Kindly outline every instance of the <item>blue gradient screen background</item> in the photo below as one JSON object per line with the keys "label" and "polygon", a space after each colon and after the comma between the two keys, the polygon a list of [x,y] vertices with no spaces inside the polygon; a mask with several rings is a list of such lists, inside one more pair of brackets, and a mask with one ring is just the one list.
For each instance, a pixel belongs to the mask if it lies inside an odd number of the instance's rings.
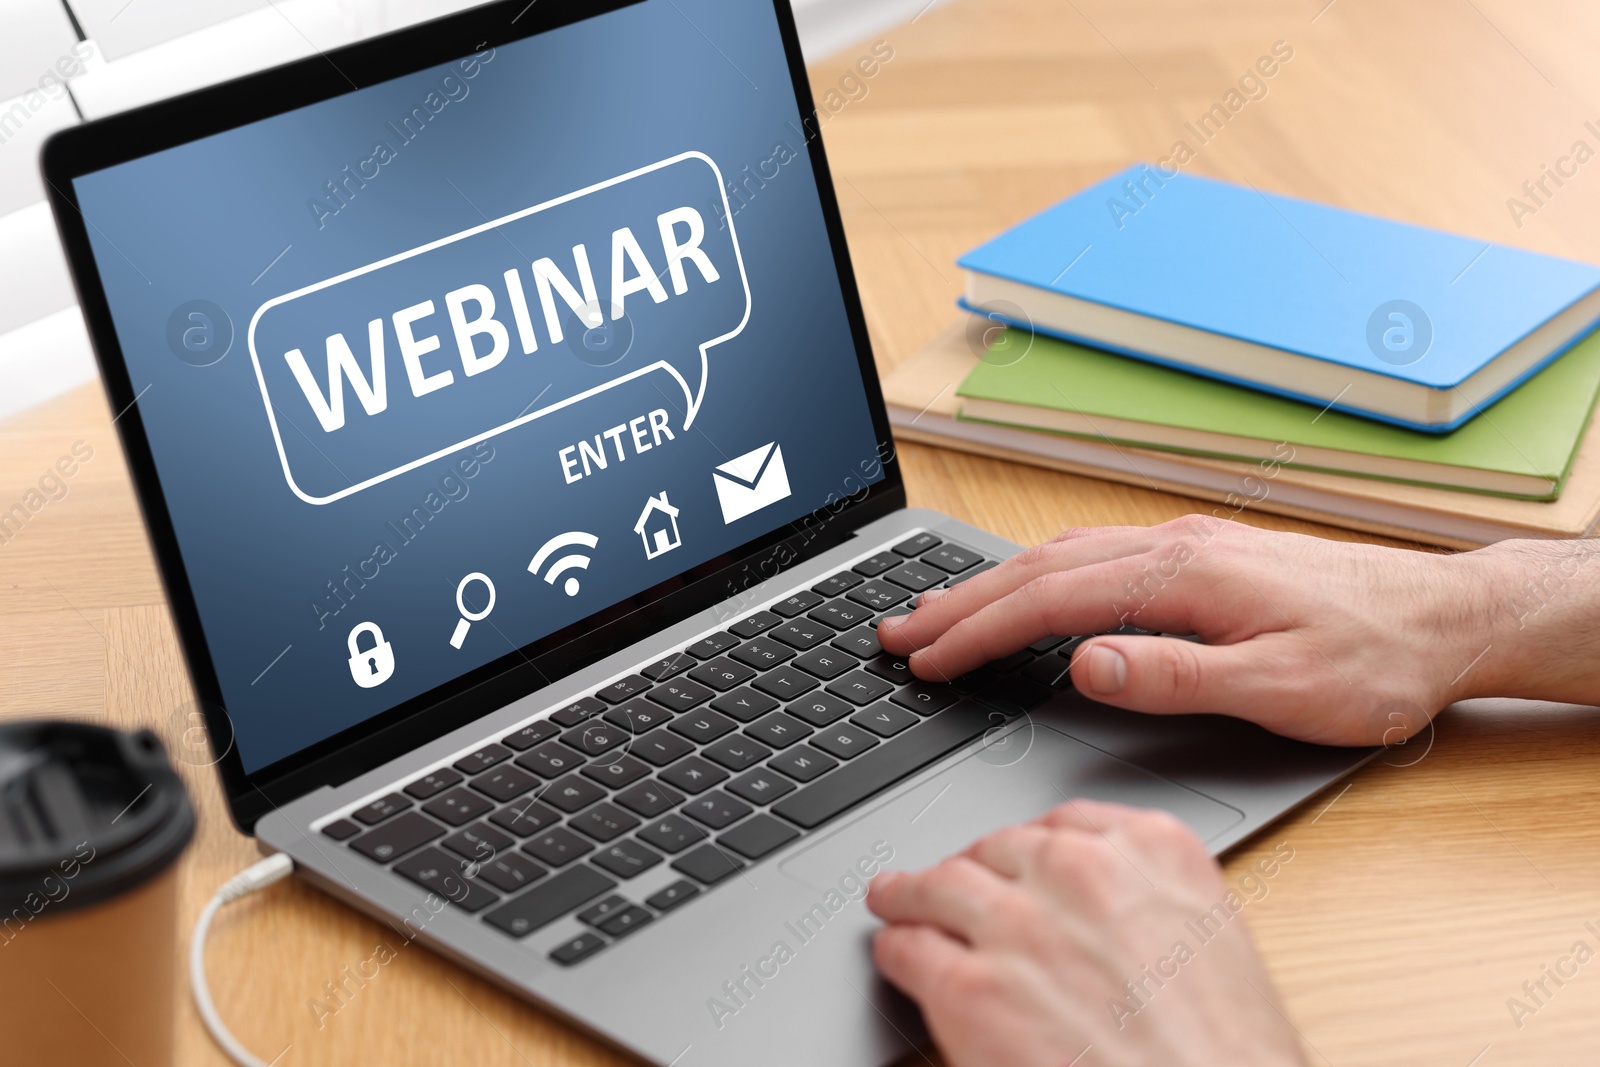
{"label": "blue gradient screen background", "polygon": [[[78,178],[76,190],[245,770],[251,773],[786,524],[883,476],[870,413],[775,15],[766,3],[652,0],[481,54],[470,78],[453,62]],[[332,502],[313,506],[289,489],[245,338],[253,314],[270,299],[692,150],[711,157],[729,182],[764,169],[764,184],[747,184],[733,219],[750,291],[750,319],[740,335],[710,350],[704,405],[688,431],[569,484],[557,456],[561,449],[658,408],[682,424],[683,392],[656,372]],[[573,346],[548,344],[525,356],[515,339],[504,365],[465,382],[443,306],[444,292],[474,280],[495,287],[502,271],[529,263],[509,246],[474,278],[446,270],[430,289],[412,273],[387,307],[354,308],[345,332],[366,367],[365,321],[431,297],[441,312],[417,327],[441,337],[428,368],[454,366],[457,384],[414,400],[396,352],[387,351],[389,391],[407,403],[368,417],[347,386],[347,427],[403,454],[421,418],[500,425],[536,401],[539,387],[596,373]],[[725,525],[712,469],[772,441],[781,446],[793,494],[747,517]],[[656,306],[642,293],[629,300],[648,312],[618,373],[658,358],[657,345],[682,342],[706,317],[693,292]],[[231,324],[231,346],[216,363],[180,359],[168,342],[169,319],[196,300],[220,307]],[[529,559],[548,538],[575,529],[599,538],[577,597],[528,573]],[[394,650],[394,676],[371,690],[353,684],[346,637],[359,622],[376,622]],[[633,528],[649,496],[664,492],[677,509],[682,546],[649,561]],[[305,397],[273,387],[271,396],[300,462],[315,463],[322,431]],[[490,575],[498,592],[493,612],[452,649],[458,582],[472,571]],[[661,189],[640,184],[638,210],[625,212],[648,252],[651,234],[638,222],[670,207]],[[326,386],[321,322],[307,326],[306,362]],[[324,183],[343,180],[345,168],[374,177],[336,201]],[[602,301],[609,288],[610,249],[591,241]],[[422,106],[430,117],[407,142],[393,125]],[[714,178],[695,207],[716,230]],[[381,141],[392,149],[386,162],[357,171]],[[483,586],[473,583],[467,607],[483,607]],[[563,259],[559,242],[531,254]],[[610,234],[601,218],[584,232]]]}

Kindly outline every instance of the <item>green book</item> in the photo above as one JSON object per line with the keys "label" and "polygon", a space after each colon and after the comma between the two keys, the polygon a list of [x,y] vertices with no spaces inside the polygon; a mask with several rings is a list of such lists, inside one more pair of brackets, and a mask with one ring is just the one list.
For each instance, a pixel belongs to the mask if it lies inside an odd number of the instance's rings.
{"label": "green book", "polygon": [[1557,499],[1590,421],[1600,387],[1600,331],[1588,336],[1535,376],[1453,432],[1442,435],[1420,433],[1027,332],[1009,329],[997,339],[959,388],[960,418],[1113,442],[1122,445],[1239,460],[1271,462],[1350,475],[1535,500]]}

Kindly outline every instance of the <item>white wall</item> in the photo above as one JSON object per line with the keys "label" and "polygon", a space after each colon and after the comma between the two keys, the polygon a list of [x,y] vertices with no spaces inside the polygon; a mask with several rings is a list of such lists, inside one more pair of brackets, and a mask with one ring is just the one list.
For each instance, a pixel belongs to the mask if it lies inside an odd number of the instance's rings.
{"label": "white wall", "polygon": [[[94,379],[96,370],[37,173],[37,151],[49,131],[78,122],[77,111],[94,118],[340,45],[467,6],[474,0],[273,0],[161,0],[68,0],[91,42],[78,44],[60,0],[0,0],[0,97],[0,114],[12,114],[10,125],[0,124],[0,419]],[[920,15],[930,0],[793,0],[807,61],[823,58]],[[48,96],[33,87],[56,70],[72,69],[70,98],[51,81]]]}

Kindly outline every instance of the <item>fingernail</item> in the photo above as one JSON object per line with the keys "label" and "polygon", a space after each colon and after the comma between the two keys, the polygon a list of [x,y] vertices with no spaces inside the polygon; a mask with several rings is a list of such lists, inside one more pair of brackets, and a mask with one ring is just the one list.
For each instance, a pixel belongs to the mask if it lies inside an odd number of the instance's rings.
{"label": "fingernail", "polygon": [[921,594],[917,602],[917,607],[923,607],[928,606],[949,593],[949,589],[932,589]]}
{"label": "fingernail", "polygon": [[1125,686],[1127,674],[1127,663],[1122,654],[1113,648],[1103,645],[1095,645],[1090,648],[1088,666],[1090,686],[1093,692],[1108,695],[1120,692]]}
{"label": "fingernail", "polygon": [[909,616],[903,615],[898,615],[881,619],[877,624],[877,628],[880,632],[885,630],[892,631],[902,625]]}

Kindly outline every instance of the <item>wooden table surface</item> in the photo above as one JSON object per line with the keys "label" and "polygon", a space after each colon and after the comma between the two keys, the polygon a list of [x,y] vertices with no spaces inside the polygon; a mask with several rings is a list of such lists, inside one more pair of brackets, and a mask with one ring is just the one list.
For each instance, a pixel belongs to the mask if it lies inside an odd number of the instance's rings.
{"label": "wooden table surface", "polygon": [[[1600,262],[1600,91],[1600,7],[1577,0],[1520,5],[1509,0],[1230,0],[956,0],[882,36],[894,55],[862,89],[842,81],[869,43],[812,68],[818,95],[844,84],[843,107],[824,126],[878,360],[890,369],[954,319],[960,252],[1134,159],[1159,160],[1184,140],[1195,154],[1185,169],[1545,252]],[[1480,1065],[1600,1062],[1600,962],[1581,970],[1518,1022],[1507,1004],[1582,940],[1600,950],[1600,855],[1600,718],[1590,709],[1473,707],[1447,712],[1432,737],[1393,754],[1228,858],[1231,877],[1281,841],[1295,854],[1247,913],[1313,1063]],[[94,452],[66,488],[0,549],[0,716],[54,716],[157,729],[177,755],[201,813],[199,836],[181,864],[183,926],[221,881],[257,857],[250,841],[233,831],[190,718],[192,696],[104,398],[90,386],[0,425],[0,507],[9,508],[80,440]],[[313,1010],[326,984],[394,938],[388,930],[293,882],[235,907],[213,935],[210,975],[221,1011],[248,1046],[284,1064],[607,1064],[623,1059],[421,948],[406,948],[332,1015]],[[1153,524],[1199,508],[1195,501],[923,447],[902,449],[911,499],[1027,544],[1075,524]],[[1280,40],[1294,53],[1207,144],[1184,126],[1212,108]],[[219,1064],[184,989],[178,1004],[179,1064]],[[1332,537],[1358,536],[1246,511],[1240,521]],[[1571,174],[1531,199],[1522,186],[1556,167]]]}

